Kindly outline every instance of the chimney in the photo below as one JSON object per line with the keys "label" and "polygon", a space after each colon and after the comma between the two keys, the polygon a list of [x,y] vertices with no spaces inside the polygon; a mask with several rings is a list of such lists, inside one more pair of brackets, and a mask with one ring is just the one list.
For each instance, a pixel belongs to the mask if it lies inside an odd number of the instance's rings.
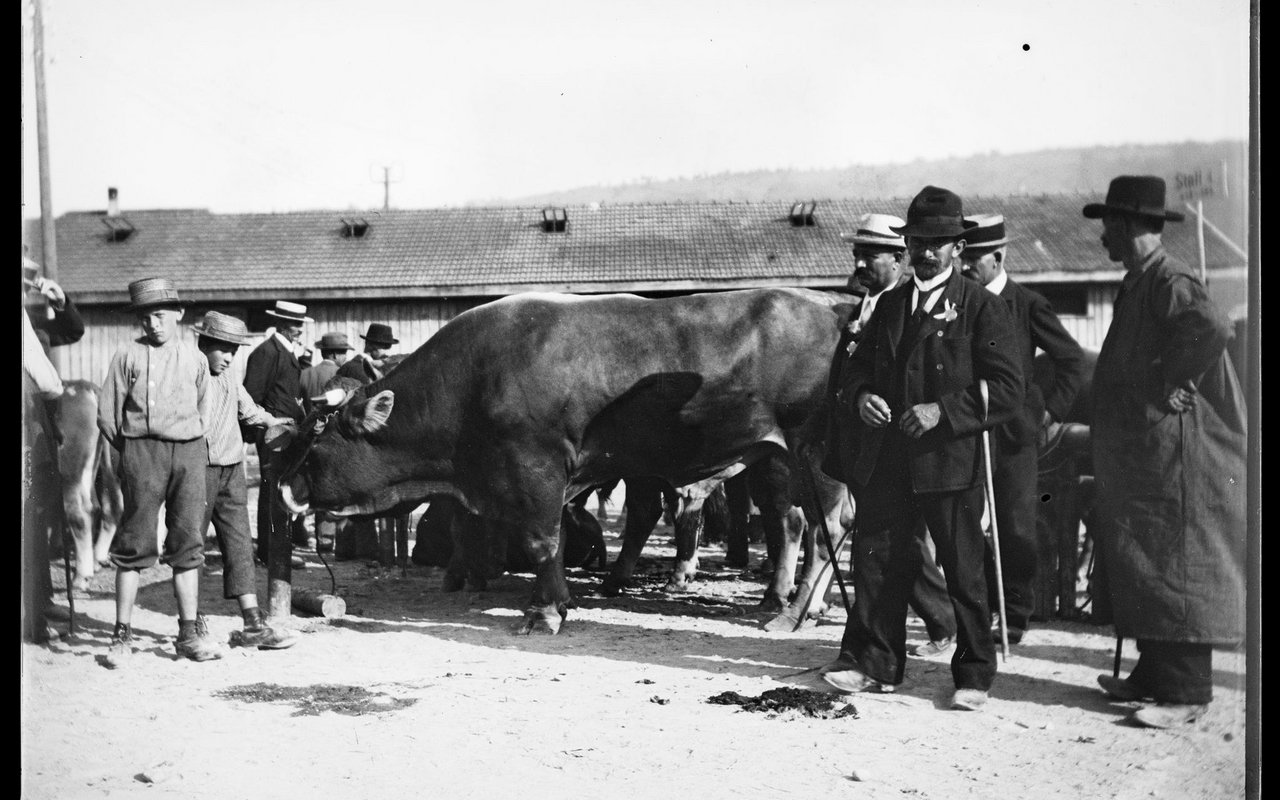
{"label": "chimney", "polygon": [[108,187],[108,202],[107,217],[119,217],[119,212],[118,193],[116,187]]}

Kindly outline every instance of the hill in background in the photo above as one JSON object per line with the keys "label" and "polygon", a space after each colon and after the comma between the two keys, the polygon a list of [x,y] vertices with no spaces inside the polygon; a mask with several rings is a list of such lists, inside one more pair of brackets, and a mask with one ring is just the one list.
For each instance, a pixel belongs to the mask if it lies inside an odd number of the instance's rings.
{"label": "hill in background", "polygon": [[[772,201],[791,202],[813,199],[857,197],[910,198],[926,184],[941,185],[967,198],[1020,194],[1078,194],[1091,199],[1102,199],[1111,178],[1121,174],[1157,174],[1170,181],[1170,206],[1183,210],[1172,189],[1173,174],[1224,166],[1230,195],[1204,199],[1206,217],[1239,245],[1244,246],[1247,215],[1246,189],[1246,141],[1216,141],[1058,149],[1011,154],[991,153],[946,159],[882,165],[860,165],[818,170],[765,170],[697,176],[661,181],[638,181],[624,184],[588,186],[500,201],[492,204],[547,205],[569,206],[596,203],[650,203],[692,201]],[[995,209],[973,207],[973,211],[999,211]],[[901,215],[906,209],[886,210]]]}

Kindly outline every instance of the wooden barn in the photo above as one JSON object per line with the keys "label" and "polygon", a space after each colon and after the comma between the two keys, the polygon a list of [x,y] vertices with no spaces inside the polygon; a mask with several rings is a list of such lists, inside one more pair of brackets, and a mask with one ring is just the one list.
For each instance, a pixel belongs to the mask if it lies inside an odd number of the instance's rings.
{"label": "wooden barn", "polygon": [[[81,308],[88,328],[83,341],[60,351],[62,375],[100,382],[114,349],[137,334],[137,323],[125,312],[128,282],[147,276],[168,276],[194,304],[183,323],[189,326],[209,308],[240,316],[259,337],[268,334],[272,318],[264,313],[277,299],[305,303],[312,318],[303,340],[310,343],[329,330],[347,333],[356,347],[370,322],[388,323],[401,341],[396,352],[411,352],[454,316],[471,307],[513,293],[536,290],[581,293],[630,292],[650,296],[768,286],[799,286],[830,290],[845,290],[852,267],[850,248],[838,237],[868,211],[904,214],[910,198],[870,198],[797,202],[698,202],[572,206],[567,208],[509,207],[454,208],[368,212],[318,211],[258,214],[215,214],[202,210],[109,210],[68,213],[56,219],[58,280]],[[1008,267],[1015,279],[1039,290],[1051,300],[1067,327],[1084,346],[1099,347],[1105,334],[1123,267],[1107,261],[1099,242],[1100,224],[1083,218],[1080,208],[1093,197],[1055,195],[965,198],[969,213],[1004,213],[1012,237]],[[1227,311],[1243,300],[1244,261],[1212,236],[1205,243],[1210,288],[1225,287],[1233,293],[1219,298]],[[1164,242],[1176,257],[1199,264],[1195,224],[1168,224]],[[28,221],[25,236],[33,258],[40,262],[39,221]]]}

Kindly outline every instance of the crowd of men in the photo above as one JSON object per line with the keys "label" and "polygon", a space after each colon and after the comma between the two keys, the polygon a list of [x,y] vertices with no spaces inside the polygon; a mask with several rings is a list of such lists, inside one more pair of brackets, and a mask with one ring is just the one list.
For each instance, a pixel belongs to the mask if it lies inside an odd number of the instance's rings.
{"label": "crowd of men", "polygon": [[[1054,438],[1085,377],[1084,354],[1043,297],[1011,280],[1007,267],[1013,221],[990,209],[968,215],[956,193],[928,185],[911,202],[903,219],[888,213],[867,214],[845,238],[853,247],[855,281],[865,292],[831,359],[824,470],[847,485],[856,502],[852,574],[854,596],[837,659],[819,672],[836,692],[892,692],[903,683],[906,658],[951,656],[954,710],[982,709],[997,673],[996,645],[1021,643],[1035,610],[1037,444]],[[1153,176],[1121,176],[1111,182],[1105,201],[1084,206],[1084,216],[1100,220],[1106,254],[1126,271],[1093,379],[1099,558],[1095,594],[1098,616],[1114,622],[1117,636],[1136,639],[1140,657],[1129,677],[1098,676],[1108,696],[1146,702],[1131,717],[1133,724],[1163,728],[1196,720],[1212,700],[1211,648],[1240,643],[1244,617],[1244,410],[1239,385],[1226,351],[1233,330],[1194,272],[1168,255],[1161,244],[1163,224],[1183,219],[1165,208],[1165,182]],[[249,334],[243,321],[214,311],[203,317],[194,346],[177,335],[186,303],[166,278],[149,278],[129,284],[131,304],[143,334],[116,352],[101,393],[98,426],[119,455],[126,509],[111,553],[116,572],[117,624],[104,663],[122,668],[133,652],[130,622],[140,571],[160,561],[171,566],[179,613],[178,655],[200,661],[222,657],[196,605],[206,530],[212,521],[226,560],[224,595],[237,601],[245,621],[237,642],[270,650],[292,646],[297,634],[271,626],[257,607],[242,463],[244,440],[262,445],[266,425],[304,419],[309,399],[337,380],[359,385],[381,378],[395,340],[389,325],[371,324],[356,358],[344,334],[326,332],[316,344],[324,359],[311,367],[300,343],[307,307],[282,301],[267,312],[277,319],[275,332],[250,353],[242,386],[226,370]],[[294,545],[311,545],[304,528],[288,518],[271,488],[275,475],[270,460],[263,464],[258,513],[258,556],[265,562],[272,537],[288,535]],[[28,640],[42,640],[52,592],[34,532],[25,536],[31,596],[24,595]],[[48,471],[47,421],[30,401],[26,411],[41,430],[28,431],[28,486]],[[61,387],[38,350],[24,350],[28,398],[55,398]],[[909,607],[924,619],[930,642],[907,653],[906,624]],[[1046,392],[1032,380],[1032,359],[1040,350],[1054,363],[1054,380]],[[319,516],[314,547],[333,549],[336,520]],[[71,307],[62,292],[32,279],[25,288],[45,293],[58,309]],[[157,512],[165,510],[166,538],[157,544]]]}

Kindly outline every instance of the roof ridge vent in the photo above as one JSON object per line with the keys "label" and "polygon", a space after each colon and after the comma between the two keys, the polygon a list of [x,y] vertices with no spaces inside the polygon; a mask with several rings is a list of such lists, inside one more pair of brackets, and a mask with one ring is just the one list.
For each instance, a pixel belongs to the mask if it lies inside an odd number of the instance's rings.
{"label": "roof ridge vent", "polygon": [[813,200],[805,202],[797,202],[791,207],[789,218],[791,225],[795,227],[810,227],[816,225],[815,213],[817,203]]}
{"label": "roof ridge vent", "polygon": [[363,238],[370,228],[370,223],[363,217],[344,218],[340,218],[342,226],[342,235],[347,238]]}
{"label": "roof ridge vent", "polygon": [[111,242],[122,242],[131,236],[136,230],[135,226],[122,216],[106,216],[101,218],[102,222],[108,229],[107,240]]}
{"label": "roof ridge vent", "polygon": [[559,233],[566,232],[567,228],[567,212],[565,208],[559,207],[547,207],[542,210],[542,215],[541,228],[543,232],[550,233],[555,232]]}

